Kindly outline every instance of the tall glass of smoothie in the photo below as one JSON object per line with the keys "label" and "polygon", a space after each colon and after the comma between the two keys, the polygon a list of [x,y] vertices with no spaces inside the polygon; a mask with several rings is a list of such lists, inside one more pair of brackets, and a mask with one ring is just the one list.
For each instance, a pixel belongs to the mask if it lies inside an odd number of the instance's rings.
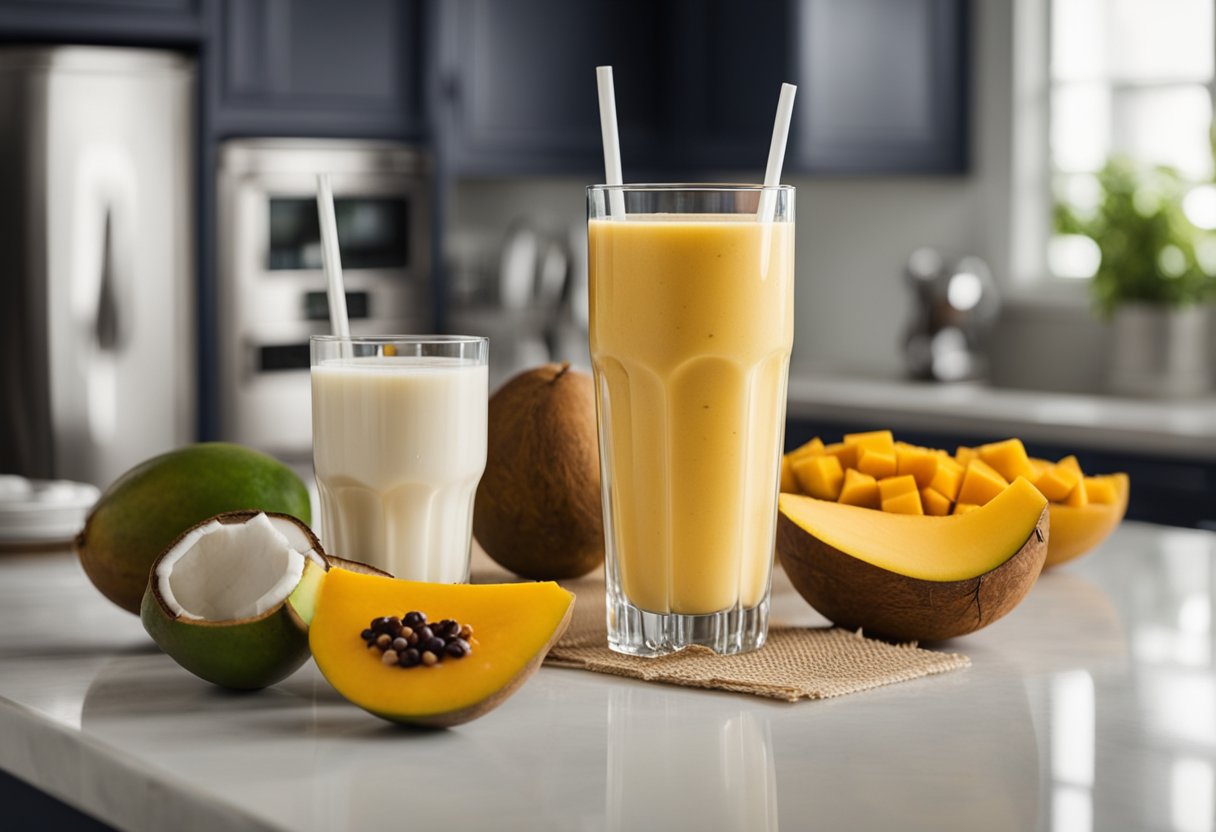
{"label": "tall glass of smoothie", "polygon": [[606,574],[609,644],[616,652],[655,657],[697,644],[724,654],[757,649],[766,639],[788,370],[793,335],[794,189],[788,186],[629,185],[589,187],[590,347],[596,383],[606,538]]}
{"label": "tall glass of smoothie", "polygon": [[321,537],[328,554],[372,564],[402,579],[454,583],[468,579],[473,499],[487,460],[488,343],[485,338],[460,336],[315,336],[311,338],[312,413],[314,465],[321,506]]}

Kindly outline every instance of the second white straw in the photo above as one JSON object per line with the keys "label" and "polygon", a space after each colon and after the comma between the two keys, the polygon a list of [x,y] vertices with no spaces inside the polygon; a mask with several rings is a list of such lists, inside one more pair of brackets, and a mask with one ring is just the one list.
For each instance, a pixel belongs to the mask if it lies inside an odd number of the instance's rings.
{"label": "second white straw", "polygon": [[322,252],[322,261],[327,280],[328,303],[332,334],[342,337],[350,337],[349,326],[344,287],[333,196],[328,174],[317,174],[317,202]]}
{"label": "second white straw", "polygon": [[[794,84],[783,83],[781,87],[764,180],[764,186],[769,189],[780,184],[781,174],[792,117],[792,109],[797,88]],[[766,189],[761,195],[758,219],[763,222],[772,221],[776,206],[776,193]]]}
{"label": "second white straw", "polygon": [[[623,176],[618,126],[616,112],[612,66],[598,66],[596,71],[602,138],[605,166],[605,183],[610,186],[623,184]],[[611,217],[624,219],[625,213],[624,194],[618,188],[609,191],[609,212]]]}

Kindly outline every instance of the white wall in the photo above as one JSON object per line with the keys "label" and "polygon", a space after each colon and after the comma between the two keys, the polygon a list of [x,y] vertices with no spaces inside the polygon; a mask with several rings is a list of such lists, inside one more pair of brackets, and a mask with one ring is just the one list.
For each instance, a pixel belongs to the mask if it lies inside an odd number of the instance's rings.
{"label": "white wall", "polygon": [[[798,188],[795,370],[827,369],[883,376],[903,373],[899,347],[912,300],[903,283],[902,270],[909,253],[926,244],[954,254],[977,254],[988,261],[999,281],[1005,279],[1010,258],[1011,131],[1013,106],[1013,0],[975,0],[972,36],[972,172],[960,177],[786,178]],[[580,226],[584,221],[584,180],[569,178],[460,182],[451,202],[450,226],[458,239],[500,239],[513,219],[533,215],[546,224]],[[760,177],[762,158],[747,176]]]}

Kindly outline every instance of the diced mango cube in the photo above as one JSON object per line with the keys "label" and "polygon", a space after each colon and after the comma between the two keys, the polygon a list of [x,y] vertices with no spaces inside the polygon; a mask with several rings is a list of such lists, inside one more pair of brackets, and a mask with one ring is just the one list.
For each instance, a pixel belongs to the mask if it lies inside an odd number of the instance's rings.
{"label": "diced mango cube", "polygon": [[1118,499],[1118,489],[1114,478],[1108,476],[1084,477],[1086,494],[1089,502],[1100,504],[1115,504]]}
{"label": "diced mango cube", "polygon": [[1028,455],[1020,439],[1014,438],[1003,441],[984,445],[978,449],[979,457],[1010,483],[1019,476],[1032,480],[1033,474]]}
{"label": "diced mango cube", "polygon": [[876,479],[872,476],[861,472],[855,469],[847,469],[844,473],[844,479],[838,502],[868,508],[877,509],[881,507],[880,492]]}
{"label": "diced mango cube", "polygon": [[976,449],[965,446],[958,446],[956,450],[955,457],[956,461],[965,468],[976,455]]}
{"label": "diced mango cube", "polygon": [[887,454],[893,454],[895,449],[893,433],[889,430],[847,434],[842,438],[845,445],[855,445],[859,448],[858,459],[862,449],[877,451]]}
{"label": "diced mango cube", "polygon": [[1064,505],[1072,507],[1083,507],[1089,504],[1089,500],[1086,479],[1081,477],[1064,501]]}
{"label": "diced mango cube", "polygon": [[1068,455],[1057,462],[1057,466],[1063,467],[1073,471],[1080,475],[1084,474],[1075,455]]}
{"label": "diced mango cube", "polygon": [[936,453],[928,449],[911,447],[897,449],[897,475],[910,475],[914,477],[919,488],[929,487],[936,473],[938,462],[938,457]]}
{"label": "diced mango cube", "polygon": [[882,511],[890,513],[921,515],[925,513],[922,506],[919,492],[913,491],[882,499]]}
{"label": "diced mango cube", "polygon": [[894,453],[887,453],[862,447],[859,453],[856,469],[861,472],[879,479],[890,477],[897,474],[897,459]]}
{"label": "diced mango cube", "polygon": [[931,516],[946,516],[950,514],[951,502],[948,498],[931,488],[922,488],[920,491],[921,502],[924,509],[924,513]]}
{"label": "diced mango cube", "polygon": [[956,503],[952,513],[954,515],[961,515],[980,507],[979,505],[970,503]]}
{"label": "diced mango cube", "polygon": [[918,487],[914,478],[910,475],[905,475],[886,478],[878,481],[882,501],[884,505],[888,499],[907,493],[917,493]]}
{"label": "diced mango cube", "polygon": [[984,505],[1010,484],[997,472],[976,456],[968,464],[957,499],[960,502]]}
{"label": "diced mango cube", "polygon": [[789,452],[786,456],[792,459],[809,456],[822,454],[825,446],[820,437],[815,437],[797,448]]}
{"label": "diced mango cube", "polygon": [[1075,486],[1081,475],[1073,469],[1058,465],[1051,466],[1034,480],[1034,485],[1047,499],[1053,502],[1063,502]]}
{"label": "diced mango cube", "polygon": [[960,488],[965,468],[948,455],[943,453],[939,455],[936,473],[928,486],[951,500],[956,499]]}
{"label": "diced mango cube", "polygon": [[838,500],[843,482],[843,469],[838,459],[832,455],[805,456],[792,462],[794,473],[802,492],[817,499],[833,501]]}
{"label": "diced mango cube", "polygon": [[1050,461],[1031,457],[1029,461],[1032,473],[1032,483],[1034,478],[1041,476],[1044,472],[1053,467],[1053,465]]}
{"label": "diced mango cube", "polygon": [[793,468],[790,455],[782,456],[780,467],[780,481],[779,490],[784,493],[801,493],[798,484]]}
{"label": "diced mango cube", "polygon": [[858,446],[854,445],[847,445],[842,442],[826,445],[824,449],[824,454],[836,456],[841,464],[842,468],[856,468],[857,458]]}

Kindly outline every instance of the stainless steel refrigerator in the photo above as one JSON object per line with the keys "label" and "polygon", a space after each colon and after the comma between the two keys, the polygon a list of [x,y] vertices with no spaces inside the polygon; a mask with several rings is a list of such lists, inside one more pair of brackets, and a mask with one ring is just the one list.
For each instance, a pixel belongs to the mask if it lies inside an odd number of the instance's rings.
{"label": "stainless steel refrigerator", "polygon": [[194,135],[196,83],[193,61],[174,52],[96,47],[0,47],[0,471],[35,478],[66,478],[105,485],[140,460],[194,439],[196,410],[194,235]]}

